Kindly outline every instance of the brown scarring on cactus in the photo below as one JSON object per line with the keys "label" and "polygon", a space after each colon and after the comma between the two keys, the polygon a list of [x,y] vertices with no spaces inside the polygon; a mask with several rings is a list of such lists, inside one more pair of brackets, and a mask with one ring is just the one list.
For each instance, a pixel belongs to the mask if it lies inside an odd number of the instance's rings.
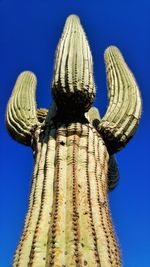
{"label": "brown scarring on cactus", "polygon": [[92,57],[88,43],[78,17],[73,15],[68,18],[61,38],[57,48],[52,89],[54,100],[50,110],[36,108],[35,95],[36,79],[33,73],[28,71],[21,73],[18,78],[8,104],[6,115],[6,124],[9,132],[14,139],[26,145],[31,146],[34,152],[35,162],[32,181],[32,187],[29,202],[29,206],[22,235],[14,257],[13,266],[18,267],[32,266],[37,267],[51,266],[56,267],[80,267],[84,266],[93,267],[117,267],[121,266],[120,254],[110,215],[107,194],[108,190],[112,190],[118,184],[118,169],[113,154],[125,146],[133,135],[138,125],[141,114],[141,100],[138,87],[132,73],[127,66],[119,50],[115,47],[108,47],[105,53],[105,58],[109,95],[109,104],[105,115],[101,120],[97,109],[91,106],[95,96],[95,85],[93,75],[93,66]]}

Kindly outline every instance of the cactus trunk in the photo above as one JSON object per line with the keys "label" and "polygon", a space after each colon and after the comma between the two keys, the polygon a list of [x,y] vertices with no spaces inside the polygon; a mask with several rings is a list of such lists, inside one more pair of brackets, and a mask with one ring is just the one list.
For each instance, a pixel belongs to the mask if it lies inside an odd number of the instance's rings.
{"label": "cactus trunk", "polygon": [[87,266],[98,267],[120,266],[120,259],[118,247],[112,225],[110,217],[107,195],[107,170],[109,156],[104,143],[100,136],[91,124],[86,123],[82,124],[78,122],[76,123],[70,123],[68,126],[64,124],[56,128],[48,125],[36,145],[36,153],[29,207],[25,222],[24,230],[14,258],[14,267],[29,266],[41,267],[48,266]]}

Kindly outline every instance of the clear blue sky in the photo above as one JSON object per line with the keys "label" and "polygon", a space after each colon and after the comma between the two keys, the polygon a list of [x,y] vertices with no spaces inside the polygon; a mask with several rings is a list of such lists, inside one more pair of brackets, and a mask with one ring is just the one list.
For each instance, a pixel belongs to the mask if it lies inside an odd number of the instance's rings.
{"label": "clear blue sky", "polygon": [[73,0],[57,0],[53,1],[47,0],[0,0],[0,99],[1,103],[0,108],[0,133],[1,137],[0,148],[1,158],[0,162],[1,166],[0,179],[1,179],[0,194],[0,267],[6,267],[11,266],[11,260],[23,228],[24,217],[27,210],[33,162],[31,149],[19,144],[11,139],[6,130],[4,122],[6,104],[9,98],[14,84],[17,77],[20,72],[27,69],[32,71],[36,74],[38,79],[37,98],[38,107],[49,107],[51,101],[50,84],[51,84],[55,49],[61,33],[65,20],[68,15],[73,13],[79,15],[88,37],[93,55],[95,77],[97,88],[96,106],[99,107],[102,117],[106,111],[107,99],[107,93],[103,57],[104,49],[111,44],[118,46],[124,55],[125,59],[135,75],[141,90],[143,101],[143,112],[142,119],[137,132],[133,139],[129,143],[126,148],[117,154],[118,161],[120,172],[120,184],[109,196],[112,215],[121,248],[124,267],[150,267],[150,163],[149,159],[150,143],[149,139],[150,125],[150,7],[150,0],[128,0],[124,1],[116,0],[111,1],[105,0]]}

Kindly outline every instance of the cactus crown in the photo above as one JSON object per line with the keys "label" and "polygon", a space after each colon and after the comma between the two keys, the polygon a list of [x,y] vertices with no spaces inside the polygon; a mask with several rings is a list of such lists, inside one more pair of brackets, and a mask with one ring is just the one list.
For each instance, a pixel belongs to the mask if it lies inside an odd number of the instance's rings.
{"label": "cactus crown", "polygon": [[80,114],[86,112],[90,107],[94,99],[95,95],[95,85],[93,75],[93,62],[91,53],[87,39],[78,17],[74,15],[72,15],[67,18],[62,35],[57,47],[54,71],[54,75],[52,85],[52,90],[54,98],[59,109],[64,112],[69,113]]}
{"label": "cactus crown", "polygon": [[[61,117],[69,118],[69,115],[72,119],[79,118],[83,118],[85,113],[90,109],[96,93],[93,75],[93,62],[91,53],[87,39],[79,19],[76,15],[70,15],[66,21],[63,32],[57,47],[54,70],[54,75],[52,85],[52,92],[56,104],[57,114],[66,114]],[[124,147],[133,135],[137,127],[141,114],[141,99],[137,84],[133,75],[124,60],[118,48],[111,46],[106,49],[104,56],[105,59],[107,79],[109,94],[108,93],[109,101],[107,112],[100,122],[96,118],[94,125],[102,135],[106,143],[108,150],[112,154]],[[35,93],[36,83],[36,77],[32,72],[27,71],[20,74],[15,85],[7,107],[6,118],[6,122],[8,130],[14,139],[26,145],[31,145],[31,131],[45,119],[47,112],[45,109],[36,111]],[[91,117],[95,116],[95,112],[93,108],[89,113]]]}
{"label": "cactus crown", "polygon": [[[105,116],[101,120],[98,109],[91,107],[96,93],[95,84],[93,74],[93,62],[91,53],[87,39],[83,29],[80,23],[80,19],[75,15],[70,15],[66,21],[62,35],[57,46],[52,85],[52,92],[54,100],[49,112],[47,109],[37,109],[35,100],[36,78],[34,74],[29,71],[25,71],[20,74],[15,85],[7,107],[6,116],[6,124],[9,132],[14,139],[28,146],[33,146],[33,142],[35,129],[40,129],[43,124],[49,124],[51,117],[56,124],[67,123],[72,121],[84,123],[90,122],[97,131],[103,138],[107,147],[109,154],[112,155],[124,147],[132,137],[138,125],[141,115],[141,102],[140,93],[135,78],[125,62],[121,53],[117,47],[113,46],[108,47],[105,51],[104,56],[106,67],[109,103]],[[110,183],[109,189],[114,188],[118,181],[117,166],[114,159],[110,159],[109,183]]]}

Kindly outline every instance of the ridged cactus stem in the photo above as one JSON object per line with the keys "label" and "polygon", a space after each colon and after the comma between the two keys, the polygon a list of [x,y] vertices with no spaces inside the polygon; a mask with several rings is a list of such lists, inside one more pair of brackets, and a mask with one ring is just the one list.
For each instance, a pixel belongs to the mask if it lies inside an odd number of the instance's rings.
{"label": "ridged cactus stem", "polygon": [[54,69],[54,76],[52,86],[52,90],[54,98],[61,112],[70,113],[80,114],[83,112],[88,110],[92,103],[94,99],[95,95],[95,86],[93,74],[93,62],[91,53],[87,39],[81,24],[80,25],[80,20],[76,15],[72,15],[67,18],[64,28],[63,33],[57,47],[56,53],[56,57]]}
{"label": "ridged cactus stem", "polygon": [[107,48],[105,52],[105,58],[107,79],[109,91],[109,103],[107,111],[97,129],[102,135],[107,145],[108,150],[111,154],[116,152],[125,146],[130,139],[133,135],[138,125],[141,114],[141,99],[139,90],[135,79],[132,73],[126,63],[121,53],[117,47],[112,46]]}
{"label": "ridged cactus stem", "polygon": [[88,124],[73,123],[67,126],[63,124],[56,129],[52,126],[47,126],[41,139],[36,148],[35,167],[33,175],[32,187],[28,212],[21,240],[16,253],[13,266],[36,266],[95,266],[99,267],[120,266],[120,259],[118,247],[110,218],[107,196],[107,176],[109,155],[102,139],[92,125]]}
{"label": "ridged cactus stem", "polygon": [[[41,251],[40,256],[45,256],[46,246],[47,240],[46,238],[49,225],[49,212],[51,212],[51,208],[52,204],[50,205],[51,198],[53,193],[53,187],[49,185],[53,182],[54,159],[55,151],[55,142],[54,140],[55,130],[51,128],[50,133],[48,128],[42,141],[43,142],[38,142],[36,148],[35,166],[33,175],[31,195],[30,196],[29,208],[25,222],[24,230],[22,236],[20,243],[17,250],[16,255],[14,262],[14,266],[18,266],[17,264],[21,264],[19,266],[27,266],[29,261],[29,257],[30,253],[33,253],[35,244],[37,245],[36,249]],[[42,239],[38,240],[37,233],[40,231]]]}
{"label": "ridged cactus stem", "polygon": [[23,71],[19,76],[14,87],[14,89],[11,96],[7,106],[6,119],[6,124],[9,132],[13,138],[19,142],[29,146],[31,145],[32,133],[32,129],[41,123],[38,122],[36,111],[35,93],[36,85],[36,79],[35,75],[31,72],[27,71]]}
{"label": "ridged cactus stem", "polygon": [[133,135],[138,125],[141,114],[141,102],[139,90],[135,80],[118,49],[110,46],[105,53],[105,57],[109,96],[109,104],[105,115],[101,120],[98,110],[91,106],[95,96],[95,85],[93,75],[93,66],[92,57],[86,36],[81,25],[78,17],[73,15],[67,19],[62,36],[57,48],[52,89],[54,99],[50,110],[44,109],[36,109],[35,95],[36,81],[35,75],[28,71],[21,73],[18,78],[8,104],[6,114],[6,124],[9,132],[15,140],[32,147],[34,155],[35,163],[33,174],[31,191],[28,210],[21,239],[14,257],[13,267],[121,267],[120,254],[112,224],[107,195],[108,191],[113,190],[118,183],[118,168],[113,154],[125,146]]}

